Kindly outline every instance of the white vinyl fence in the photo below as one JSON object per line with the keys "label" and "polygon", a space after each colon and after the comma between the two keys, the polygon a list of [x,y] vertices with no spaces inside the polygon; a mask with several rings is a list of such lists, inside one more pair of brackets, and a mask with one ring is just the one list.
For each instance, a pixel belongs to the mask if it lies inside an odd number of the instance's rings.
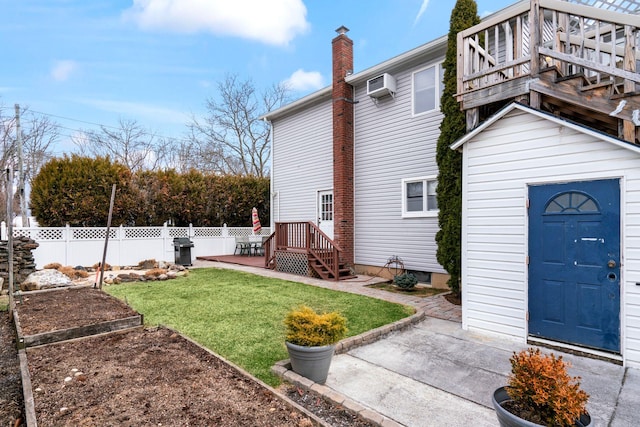
{"label": "white vinyl fence", "polygon": [[[252,236],[252,227],[170,227],[166,226],[154,227],[120,227],[110,228],[106,261],[110,265],[125,266],[137,265],[141,260],[154,259],[160,261],[175,262],[174,238],[189,238],[195,247],[190,248],[192,262],[198,256],[230,255],[234,253],[236,237]],[[36,241],[40,246],[33,251],[37,269],[42,269],[44,265],[55,262],[65,265],[78,266],[90,266],[102,261],[107,227],[67,227],[14,227],[13,232],[14,237],[26,236]],[[3,221],[0,225],[1,240],[7,240],[7,227]],[[270,228],[262,228],[260,235],[270,235]]]}

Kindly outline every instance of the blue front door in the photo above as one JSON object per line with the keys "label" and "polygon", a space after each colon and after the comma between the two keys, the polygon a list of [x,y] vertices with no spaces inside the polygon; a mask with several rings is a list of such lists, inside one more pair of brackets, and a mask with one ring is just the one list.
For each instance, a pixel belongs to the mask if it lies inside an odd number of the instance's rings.
{"label": "blue front door", "polygon": [[619,180],[614,179],[534,186],[529,188],[529,335],[599,349],[616,352],[620,351],[620,193]]}

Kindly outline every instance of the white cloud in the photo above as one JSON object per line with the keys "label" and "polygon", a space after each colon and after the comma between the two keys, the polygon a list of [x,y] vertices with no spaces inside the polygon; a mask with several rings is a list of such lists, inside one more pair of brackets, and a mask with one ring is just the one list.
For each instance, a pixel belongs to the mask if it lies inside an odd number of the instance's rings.
{"label": "white cloud", "polygon": [[414,25],[417,24],[417,23],[426,11],[426,8],[427,10],[429,4],[429,0],[423,0],[419,11],[415,18],[414,23]]}
{"label": "white cloud", "polygon": [[324,80],[320,72],[314,71],[307,72],[302,69],[298,69],[284,82],[288,88],[297,91],[315,90],[324,87]]}
{"label": "white cloud", "polygon": [[308,30],[309,24],[306,19],[307,9],[301,0],[233,0],[133,0],[133,6],[122,13],[125,19],[134,21],[137,25],[146,30],[164,30],[183,33],[192,33],[202,31],[207,31],[217,35],[234,36],[258,41],[274,45],[287,45],[295,36]]}
{"label": "white cloud", "polygon": [[56,81],[66,81],[74,71],[78,68],[78,64],[74,61],[70,60],[60,60],[55,63],[52,69],[50,74],[52,78]]}

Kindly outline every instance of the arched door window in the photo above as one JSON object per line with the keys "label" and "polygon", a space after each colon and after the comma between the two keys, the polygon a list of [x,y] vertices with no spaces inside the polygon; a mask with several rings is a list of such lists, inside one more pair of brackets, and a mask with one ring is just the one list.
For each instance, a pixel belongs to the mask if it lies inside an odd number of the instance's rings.
{"label": "arched door window", "polygon": [[598,213],[600,210],[596,201],[588,195],[582,192],[574,191],[570,191],[556,195],[547,202],[544,212],[546,214],[561,214],[566,213],[570,214],[581,213]]}

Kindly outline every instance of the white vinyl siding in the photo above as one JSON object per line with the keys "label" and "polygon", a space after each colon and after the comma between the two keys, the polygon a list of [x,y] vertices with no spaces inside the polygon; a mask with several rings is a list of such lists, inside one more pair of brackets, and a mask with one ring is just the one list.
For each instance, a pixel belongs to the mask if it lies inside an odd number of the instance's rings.
{"label": "white vinyl siding", "polygon": [[640,367],[640,287],[635,284],[640,281],[640,153],[614,144],[598,137],[519,109],[514,109],[496,122],[469,139],[463,146],[463,284],[463,328],[507,335],[524,341],[527,336],[527,288],[528,222],[526,204],[528,185],[546,183],[617,178],[621,180],[621,251],[624,260],[621,270],[621,308],[622,352],[627,366]]}
{"label": "white vinyl siding", "polygon": [[276,142],[273,146],[272,190],[275,195],[272,200],[272,217],[275,222],[298,221],[317,221],[317,190],[333,189],[332,101],[326,100],[321,103],[285,117],[273,121],[273,138]]}
{"label": "white vinyl siding", "polygon": [[375,101],[366,96],[366,83],[356,86],[355,131],[355,158],[354,177],[355,199],[355,262],[362,265],[383,266],[394,255],[402,259],[406,268],[420,271],[446,273],[436,260],[436,250],[435,235],[438,230],[437,215],[429,217],[403,218],[402,179],[416,177],[437,176],[437,167],[435,159],[437,139],[442,115],[437,110],[414,117],[412,113],[412,72],[424,68],[423,64],[401,71],[389,71],[396,79],[397,91],[394,97],[388,96]]}

